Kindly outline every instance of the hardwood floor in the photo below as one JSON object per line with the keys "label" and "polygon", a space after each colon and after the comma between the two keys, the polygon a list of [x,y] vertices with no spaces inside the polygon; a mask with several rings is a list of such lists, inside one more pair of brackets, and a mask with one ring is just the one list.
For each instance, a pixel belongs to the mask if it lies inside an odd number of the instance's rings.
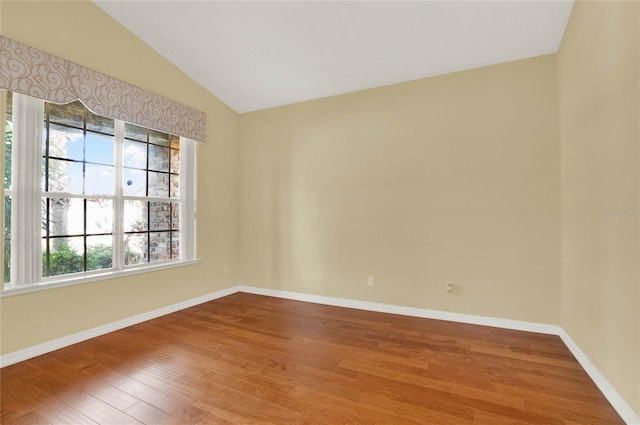
{"label": "hardwood floor", "polygon": [[624,423],[558,337],[524,332],[340,308],[239,293],[74,345],[1,370],[1,424],[276,424],[483,424],[608,425]]}

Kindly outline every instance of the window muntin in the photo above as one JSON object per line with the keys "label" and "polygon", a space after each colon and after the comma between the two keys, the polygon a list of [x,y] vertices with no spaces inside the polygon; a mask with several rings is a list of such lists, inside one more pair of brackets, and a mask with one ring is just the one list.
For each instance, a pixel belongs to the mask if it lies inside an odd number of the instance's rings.
{"label": "window muntin", "polygon": [[[179,247],[193,244],[193,210],[193,189],[186,190],[193,182],[193,171],[180,162],[181,148],[186,141],[187,153],[194,156],[195,150],[187,145],[193,141],[175,136],[96,115],[77,102],[61,105],[44,102],[44,116],[40,124],[42,129],[42,171],[41,176],[42,270],[40,282],[78,277],[77,273],[123,271],[130,267],[143,267],[152,263],[192,259],[194,251],[191,246],[182,256]],[[10,251],[15,242],[11,240],[11,212],[10,208],[11,196],[11,131],[5,131],[6,147],[5,166],[5,251]],[[6,118],[5,127],[10,128],[12,116],[10,92],[5,113]],[[11,282],[10,253],[5,258],[5,283]],[[187,221],[187,232],[180,232],[181,212]],[[16,282],[4,287],[10,287],[38,282]]]}

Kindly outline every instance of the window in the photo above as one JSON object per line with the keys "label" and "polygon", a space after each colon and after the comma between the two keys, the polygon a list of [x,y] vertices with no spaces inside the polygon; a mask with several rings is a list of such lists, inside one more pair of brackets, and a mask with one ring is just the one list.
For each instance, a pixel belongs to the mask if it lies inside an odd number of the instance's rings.
{"label": "window", "polygon": [[93,114],[80,101],[64,104],[56,104],[6,91],[4,200],[5,214],[4,239],[4,271],[5,289],[37,283],[41,284],[85,280],[101,276],[184,262],[194,258],[194,177],[195,141]]}

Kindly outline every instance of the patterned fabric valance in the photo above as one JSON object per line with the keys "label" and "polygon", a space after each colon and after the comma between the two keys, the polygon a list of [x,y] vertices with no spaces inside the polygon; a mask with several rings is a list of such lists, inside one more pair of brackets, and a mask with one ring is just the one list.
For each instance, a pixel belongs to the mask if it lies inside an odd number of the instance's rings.
{"label": "patterned fabric valance", "polygon": [[206,131],[206,114],[202,112],[81,66],[22,44],[8,38],[0,36],[0,88],[34,97],[55,103],[68,103],[79,99],[93,112],[99,115],[121,120],[152,129],[204,142]]}

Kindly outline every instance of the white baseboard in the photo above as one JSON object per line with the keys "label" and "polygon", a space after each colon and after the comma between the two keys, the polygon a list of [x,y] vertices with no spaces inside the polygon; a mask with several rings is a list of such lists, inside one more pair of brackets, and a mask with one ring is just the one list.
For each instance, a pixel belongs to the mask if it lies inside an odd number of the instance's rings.
{"label": "white baseboard", "polygon": [[640,417],[628,404],[582,350],[580,348],[564,329],[561,328],[559,335],[565,344],[589,376],[618,413],[628,425],[640,425]]}
{"label": "white baseboard", "polygon": [[0,356],[0,367],[4,367],[68,346],[111,332],[146,321],[219,298],[238,292],[236,286],[209,294],[191,299],[144,313],[73,334]]}
{"label": "white baseboard", "polygon": [[561,329],[559,326],[554,325],[481,316],[418,308],[372,302],[302,293],[247,286],[237,286],[239,291],[255,294],[327,305],[386,313],[425,318],[488,326],[547,334],[558,335]]}
{"label": "white baseboard", "polygon": [[168,314],[238,292],[243,292],[280,298],[364,310],[472,324],[555,335],[559,336],[613,407],[628,425],[640,425],[640,418],[561,326],[457,313],[340,298],[241,285],[229,288],[114,322],[4,355],[0,357],[0,367],[4,367],[92,338]]}

